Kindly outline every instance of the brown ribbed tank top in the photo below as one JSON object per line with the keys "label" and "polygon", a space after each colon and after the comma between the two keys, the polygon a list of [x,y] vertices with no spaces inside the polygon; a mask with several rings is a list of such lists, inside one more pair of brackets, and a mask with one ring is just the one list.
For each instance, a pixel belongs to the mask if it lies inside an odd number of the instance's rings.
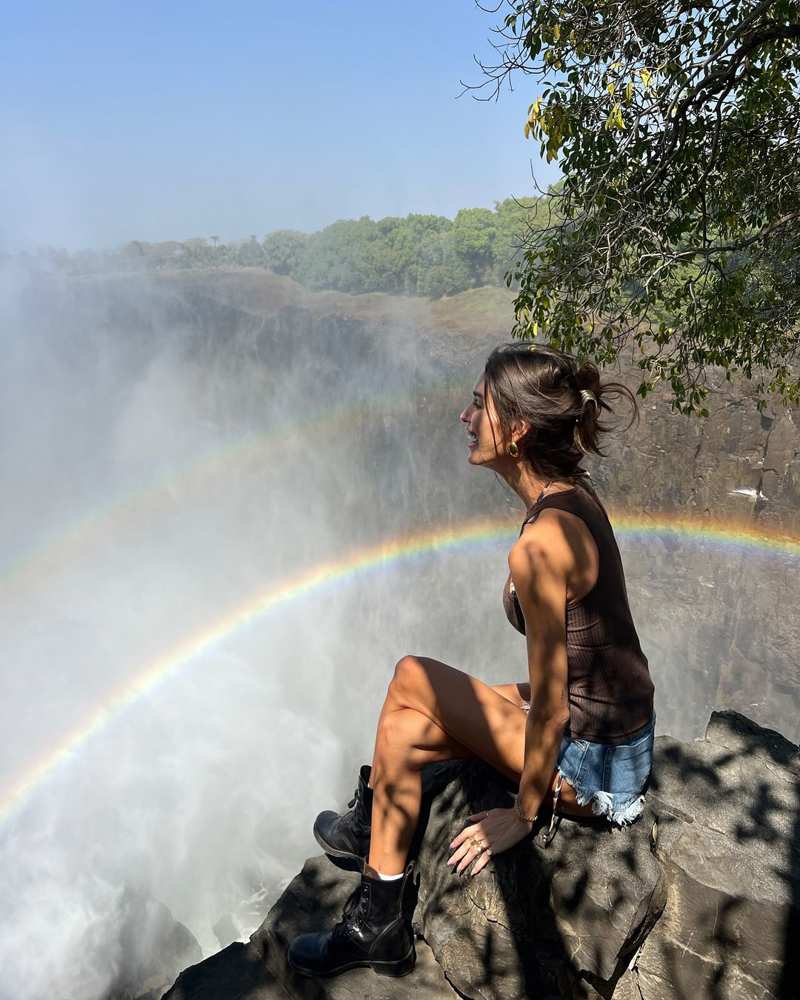
{"label": "brown ribbed tank top", "polygon": [[[597,583],[583,598],[566,602],[566,637],[568,664],[569,725],[572,738],[617,745],[649,721],[653,711],[654,686],[649,673],[648,661],[642,651],[630,611],[621,558],[609,519],[601,505],[580,486],[541,497],[529,510],[520,530],[537,519],[541,510],[550,507],[570,512],[583,520],[597,545],[599,556],[599,569]],[[508,619],[517,630],[525,634],[525,621],[509,575],[504,588],[503,601]]]}

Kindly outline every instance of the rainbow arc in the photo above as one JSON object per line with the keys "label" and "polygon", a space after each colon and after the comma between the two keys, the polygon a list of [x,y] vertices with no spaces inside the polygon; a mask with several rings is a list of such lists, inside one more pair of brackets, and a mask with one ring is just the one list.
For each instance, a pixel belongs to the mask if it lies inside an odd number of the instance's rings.
{"label": "rainbow arc", "polygon": [[[0,822],[9,818],[57,770],[76,755],[87,742],[139,698],[184,669],[232,635],[290,603],[316,594],[327,587],[340,586],[383,568],[399,566],[412,559],[450,551],[470,551],[482,546],[514,541],[518,526],[507,519],[476,519],[461,524],[401,536],[348,552],[339,558],[319,563],[248,597],[204,629],[187,636],[106,695],[77,727],[61,736],[57,745],[29,764],[16,781],[0,793]],[[648,517],[612,512],[616,534],[621,538],[672,538],[692,544],[704,543],[727,550],[800,558],[800,538],[776,533],[764,533],[747,526],[709,520],[697,521],[670,515]]]}

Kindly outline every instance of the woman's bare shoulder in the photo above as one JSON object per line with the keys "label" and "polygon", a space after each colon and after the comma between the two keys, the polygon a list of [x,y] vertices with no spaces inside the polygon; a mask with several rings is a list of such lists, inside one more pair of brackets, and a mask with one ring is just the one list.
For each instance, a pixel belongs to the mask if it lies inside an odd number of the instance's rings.
{"label": "woman's bare shoulder", "polygon": [[509,552],[508,561],[513,580],[517,583],[517,574],[524,576],[534,573],[539,569],[549,567],[556,571],[570,573],[579,561],[584,561],[587,548],[596,548],[596,544],[585,522],[578,516],[570,512],[555,508],[544,508],[534,522],[527,524]]}
{"label": "woman's bare shoulder", "polygon": [[508,561],[512,576],[516,585],[518,576],[525,577],[549,567],[554,570],[565,568],[571,547],[567,542],[563,522],[556,516],[564,512],[550,508],[542,511],[536,520],[527,524],[509,552]]}

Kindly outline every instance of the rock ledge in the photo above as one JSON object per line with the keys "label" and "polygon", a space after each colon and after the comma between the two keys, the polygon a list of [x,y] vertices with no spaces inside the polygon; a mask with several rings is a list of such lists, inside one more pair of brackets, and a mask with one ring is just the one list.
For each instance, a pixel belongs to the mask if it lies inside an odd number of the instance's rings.
{"label": "rock ledge", "polygon": [[236,944],[182,973],[163,1000],[269,1000],[280,997],[349,998],[464,997],[482,1000],[612,997],[630,1000],[797,998],[800,974],[800,755],[795,744],[733,712],[713,713],[704,739],[686,744],[665,736],[657,737],[654,769],[644,817],[627,830],[601,828],[564,819],[551,846],[542,846],[542,830],[493,862],[478,879],[460,879],[444,864],[448,844],[469,813],[509,803],[507,784],[482,762],[450,763],[427,768],[421,841],[418,848],[419,897],[414,916],[419,962],[413,974],[401,980],[387,980],[360,969],[329,980],[308,980],[291,974],[285,959],[287,943],[297,933],[334,924],[358,876],[337,870],[324,857],[309,859],[247,944]]}

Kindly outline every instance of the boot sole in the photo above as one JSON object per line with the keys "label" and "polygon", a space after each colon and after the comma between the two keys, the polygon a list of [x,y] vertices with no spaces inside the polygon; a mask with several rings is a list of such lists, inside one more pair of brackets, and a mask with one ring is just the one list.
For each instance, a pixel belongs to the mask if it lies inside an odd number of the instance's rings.
{"label": "boot sole", "polygon": [[288,964],[292,970],[307,977],[330,978],[355,968],[371,968],[376,974],[394,978],[399,978],[411,973],[415,967],[416,957],[414,944],[403,958],[392,962],[368,960],[355,961],[338,966],[334,969],[321,972],[295,965],[287,955]]}
{"label": "boot sole", "polygon": [[366,856],[360,856],[352,852],[341,850],[328,843],[319,831],[315,823],[313,830],[313,834],[316,840],[319,845],[327,855],[333,858],[349,861],[356,865],[361,866],[366,859]]}

